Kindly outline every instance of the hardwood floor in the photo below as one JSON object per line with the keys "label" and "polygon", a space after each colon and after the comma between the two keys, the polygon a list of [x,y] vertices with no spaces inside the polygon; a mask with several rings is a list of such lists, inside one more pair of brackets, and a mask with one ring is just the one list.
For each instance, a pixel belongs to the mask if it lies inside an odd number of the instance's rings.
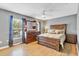
{"label": "hardwood floor", "polygon": [[62,51],[62,48],[60,52],[53,49],[49,48],[48,47],[37,44],[37,42],[31,42],[33,43],[25,44],[21,44],[14,46],[10,48],[5,48],[7,49],[0,50],[0,56],[71,56],[69,55],[73,56],[71,55],[76,56],[77,54],[76,45],[75,44],[65,43],[65,46],[63,50]]}

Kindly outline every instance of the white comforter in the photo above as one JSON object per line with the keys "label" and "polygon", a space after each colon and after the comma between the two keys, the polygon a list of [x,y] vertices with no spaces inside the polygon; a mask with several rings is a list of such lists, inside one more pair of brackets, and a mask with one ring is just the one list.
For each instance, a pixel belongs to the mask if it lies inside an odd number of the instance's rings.
{"label": "white comforter", "polygon": [[39,39],[42,35],[44,37],[55,38],[60,40],[60,44],[62,47],[63,48],[64,48],[63,44],[65,40],[65,34],[53,34],[46,33],[38,35]]}

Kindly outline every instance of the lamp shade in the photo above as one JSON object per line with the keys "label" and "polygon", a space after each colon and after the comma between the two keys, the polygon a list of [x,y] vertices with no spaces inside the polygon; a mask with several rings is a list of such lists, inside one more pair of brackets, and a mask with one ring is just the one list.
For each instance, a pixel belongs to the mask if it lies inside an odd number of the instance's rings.
{"label": "lamp shade", "polygon": [[48,31],[48,26],[46,24],[45,29],[46,34]]}

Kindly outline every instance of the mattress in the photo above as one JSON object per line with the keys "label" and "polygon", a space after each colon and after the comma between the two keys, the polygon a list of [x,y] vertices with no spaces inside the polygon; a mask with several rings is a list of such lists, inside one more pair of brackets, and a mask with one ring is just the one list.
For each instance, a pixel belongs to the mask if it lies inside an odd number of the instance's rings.
{"label": "mattress", "polygon": [[42,37],[55,38],[56,40],[60,40],[60,44],[62,47],[63,49],[64,47],[64,45],[63,44],[65,40],[65,34],[53,34],[49,33],[46,33],[38,35],[39,39]]}

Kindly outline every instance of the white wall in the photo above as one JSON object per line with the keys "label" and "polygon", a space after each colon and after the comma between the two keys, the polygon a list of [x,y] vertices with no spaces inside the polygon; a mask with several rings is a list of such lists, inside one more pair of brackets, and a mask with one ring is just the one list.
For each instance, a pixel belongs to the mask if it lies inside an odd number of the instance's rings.
{"label": "white wall", "polygon": [[[4,10],[0,9],[0,38],[1,44],[0,42],[0,47],[7,46],[8,45],[9,35],[9,28],[10,16],[12,15],[16,18],[21,19],[23,16],[24,18],[24,16],[11,12]],[[17,42],[18,41],[18,42],[22,40],[16,40],[15,42]]]}
{"label": "white wall", "polygon": [[55,24],[67,24],[67,33],[72,34],[76,34],[77,32],[77,15],[69,15],[71,16],[67,16],[59,18],[52,19],[47,21],[47,26],[49,26]]}

